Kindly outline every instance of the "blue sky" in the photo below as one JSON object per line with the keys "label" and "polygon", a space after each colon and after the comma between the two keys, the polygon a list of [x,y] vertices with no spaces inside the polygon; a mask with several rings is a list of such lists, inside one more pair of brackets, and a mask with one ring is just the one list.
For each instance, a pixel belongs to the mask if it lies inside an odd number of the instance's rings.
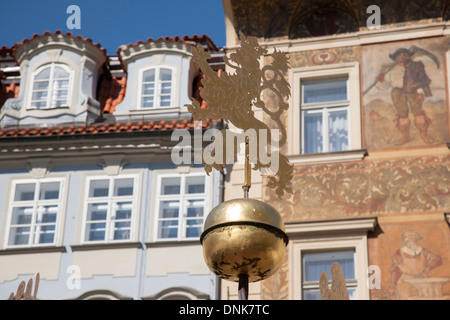
{"label": "blue sky", "polygon": [[[225,26],[222,0],[94,0],[0,0],[0,47],[4,45],[10,47],[15,43],[31,37],[36,33],[41,34],[46,31],[52,32],[59,30],[92,39],[94,43],[100,43],[109,55],[116,55],[116,51],[121,44],[130,44],[151,37],[155,38],[169,36],[199,35],[206,34],[220,47],[225,46]],[[81,13],[81,29],[67,29],[67,21],[71,14],[65,13],[69,5],[76,5],[80,7]]]}

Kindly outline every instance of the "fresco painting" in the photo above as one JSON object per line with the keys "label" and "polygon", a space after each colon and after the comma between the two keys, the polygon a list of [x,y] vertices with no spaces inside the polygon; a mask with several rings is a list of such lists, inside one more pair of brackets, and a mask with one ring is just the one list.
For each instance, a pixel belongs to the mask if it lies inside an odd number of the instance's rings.
{"label": "fresco painting", "polygon": [[406,147],[442,144],[448,142],[448,122],[445,81],[445,66],[443,52],[444,41],[441,37],[404,42],[400,42],[363,46],[362,51],[362,95],[364,122],[364,135],[365,147],[369,149],[379,149],[397,147]]}
{"label": "fresco painting", "polygon": [[[371,293],[371,299],[410,300],[450,300],[450,280],[449,255],[450,249],[447,229],[448,225],[443,218],[443,214],[432,214],[430,219],[425,215],[418,221],[409,223],[405,222],[385,223],[380,219],[380,229],[377,235],[368,241],[369,249],[369,264],[379,265],[381,272],[381,288],[372,288]],[[446,235],[447,239],[441,239],[442,235]]]}

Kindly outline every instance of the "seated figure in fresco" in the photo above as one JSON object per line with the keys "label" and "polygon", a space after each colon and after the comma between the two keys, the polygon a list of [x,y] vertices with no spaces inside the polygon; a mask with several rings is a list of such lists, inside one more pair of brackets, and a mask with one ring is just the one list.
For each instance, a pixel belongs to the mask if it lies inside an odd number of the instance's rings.
{"label": "seated figure in fresco", "polygon": [[389,285],[388,292],[393,298],[404,299],[416,295],[416,291],[412,285],[402,280],[416,278],[414,279],[430,277],[431,275],[431,270],[443,264],[440,256],[433,253],[429,250],[418,245],[418,241],[423,238],[414,230],[407,230],[402,233],[402,238],[404,245],[395,252],[391,259],[391,265],[390,269],[391,279]]}
{"label": "seated figure in fresco", "polygon": [[430,84],[432,80],[426,75],[424,64],[420,61],[413,61],[411,58],[414,52],[404,48],[400,48],[388,56],[396,62],[387,72],[383,73],[378,76],[376,86],[383,91],[392,88],[391,93],[392,100],[397,112],[397,117],[393,120],[402,135],[395,145],[402,145],[410,141],[410,121],[408,116],[409,108],[414,116],[415,124],[420,133],[420,136],[425,143],[432,144],[435,140],[428,135],[427,131],[431,121],[422,109],[422,105],[425,96],[431,96]]}

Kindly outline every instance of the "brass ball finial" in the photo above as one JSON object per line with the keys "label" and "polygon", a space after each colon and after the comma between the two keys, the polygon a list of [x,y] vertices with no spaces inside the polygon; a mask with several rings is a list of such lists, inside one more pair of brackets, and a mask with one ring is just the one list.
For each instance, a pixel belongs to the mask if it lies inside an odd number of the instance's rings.
{"label": "brass ball finial", "polygon": [[204,259],[209,269],[222,279],[238,282],[241,275],[248,275],[248,282],[260,281],[270,276],[278,270],[283,261],[285,248],[288,243],[288,238],[285,232],[284,225],[280,215],[273,207],[261,201],[247,198],[248,199],[236,199],[224,202],[212,210],[205,221],[204,230],[200,238],[203,248]]}

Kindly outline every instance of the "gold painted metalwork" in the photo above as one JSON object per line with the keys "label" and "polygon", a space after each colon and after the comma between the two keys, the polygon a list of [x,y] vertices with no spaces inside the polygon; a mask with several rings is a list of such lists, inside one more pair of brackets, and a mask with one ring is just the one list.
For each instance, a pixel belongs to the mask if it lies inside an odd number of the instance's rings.
{"label": "gold painted metalwork", "polygon": [[338,262],[333,262],[331,266],[331,277],[332,275],[331,290],[328,284],[329,282],[327,272],[325,271],[322,272],[320,277],[319,284],[320,292],[323,300],[349,300],[348,292],[346,286],[344,274],[340,265]]}
{"label": "gold painted metalwork", "polygon": [[[271,119],[279,131],[278,148],[286,143],[286,131],[282,123],[281,115],[289,106],[284,100],[290,96],[290,86],[284,76],[288,69],[288,62],[285,54],[275,50],[272,54],[273,62],[260,69],[260,60],[266,56],[268,51],[260,47],[255,37],[246,37],[241,33],[241,45],[229,58],[224,57],[225,63],[234,70],[234,74],[223,73],[219,76],[208,64],[209,55],[200,45],[192,49],[194,62],[198,63],[204,75],[200,95],[207,103],[207,108],[202,108],[199,102],[194,100],[192,105],[186,105],[195,120],[222,119],[243,130],[245,137],[245,153],[244,198],[227,201],[214,208],[209,214],[205,222],[204,231],[200,238],[203,248],[204,259],[210,270],[223,279],[239,282],[239,298],[248,299],[248,283],[265,279],[278,270],[283,261],[285,248],[288,242],[281,216],[273,207],[261,201],[249,199],[248,195],[251,184],[251,161],[255,171],[270,168],[271,164],[261,163],[259,148],[265,148],[264,152],[272,159],[274,155],[278,157],[278,170],[275,177],[269,176],[268,187],[276,190],[277,195],[281,198],[285,192],[292,193],[291,184],[293,167],[285,156],[272,146],[272,137],[269,126],[255,117],[253,107],[262,109]],[[277,96],[279,104],[276,108],[266,106],[261,98],[267,90]],[[208,174],[214,168],[221,171],[226,163],[213,163],[205,164],[205,169]],[[261,141],[260,130],[265,130],[267,141]],[[234,158],[240,153],[237,145],[234,149]],[[226,134],[221,134],[224,139],[223,147],[227,147]],[[255,143],[258,148],[249,148],[249,143]],[[250,130],[255,134],[250,137],[246,133]]]}
{"label": "gold painted metalwork", "polygon": [[33,296],[31,294],[32,292],[33,280],[30,278],[26,287],[25,289],[25,281],[22,281],[19,285],[16,293],[15,296],[13,291],[7,300],[36,300],[37,293],[39,285],[40,275],[38,272],[35,279],[35,284]]}
{"label": "gold painted metalwork", "polygon": [[[260,46],[255,37],[246,37],[240,32],[241,45],[229,58],[224,56],[224,63],[234,71],[233,75],[223,71],[220,75],[209,66],[208,61],[210,54],[204,51],[203,47],[199,46],[192,48],[194,62],[198,64],[204,76],[200,90],[200,95],[207,103],[207,108],[201,108],[200,102],[194,99],[192,105],[186,105],[195,120],[222,119],[245,131],[252,129],[256,131],[258,148],[251,148],[249,156],[257,161],[253,165],[253,170],[259,170],[270,167],[270,164],[263,164],[258,157],[260,145],[259,140],[259,130],[266,130],[270,132],[269,126],[255,117],[253,107],[262,109],[271,119],[280,133],[278,145],[279,148],[286,143],[287,134],[281,119],[282,114],[289,106],[285,100],[290,97],[290,84],[284,77],[289,68],[286,54],[276,50],[270,55],[273,61],[260,69],[260,60],[268,56],[268,51]],[[293,169],[286,156],[271,146],[271,135],[267,134],[267,154],[278,155],[279,161],[278,172],[268,178],[268,187],[276,190],[277,195],[281,198],[285,193],[292,193],[291,184]],[[261,98],[265,92],[276,95],[278,102],[278,106],[268,106]],[[222,171],[224,163],[205,164],[205,170],[209,173],[213,168]],[[234,151],[236,156],[239,152],[239,146]]]}
{"label": "gold painted metalwork", "polygon": [[242,275],[248,276],[248,282],[260,281],[270,276],[277,271],[283,262],[285,247],[288,243],[288,238],[285,232],[283,221],[277,211],[266,203],[253,199],[234,199],[223,203],[212,210],[206,219],[203,232],[200,239],[203,246],[204,258],[210,270],[223,279],[238,282]]}

